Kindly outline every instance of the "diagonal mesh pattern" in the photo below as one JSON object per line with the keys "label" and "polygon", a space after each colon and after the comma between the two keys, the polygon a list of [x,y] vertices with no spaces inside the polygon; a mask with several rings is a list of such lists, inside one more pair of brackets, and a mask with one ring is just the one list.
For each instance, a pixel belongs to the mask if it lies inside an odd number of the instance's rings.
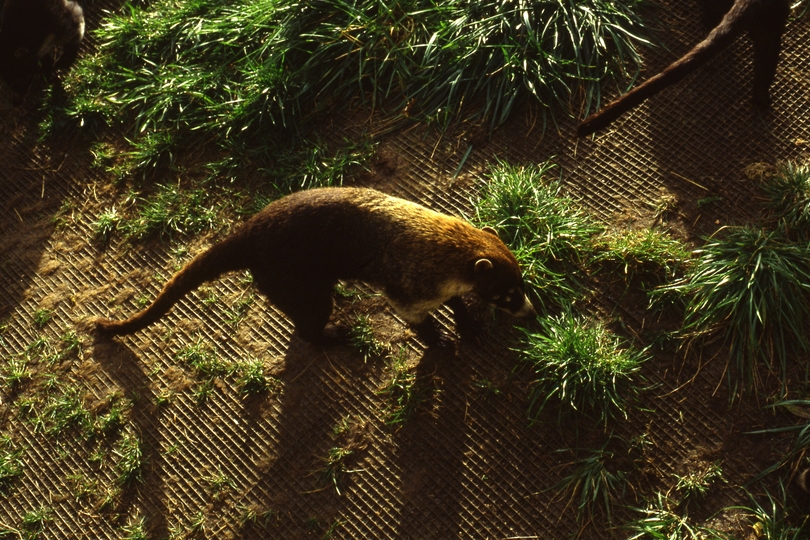
{"label": "diagonal mesh pattern", "polygon": [[[4,391],[0,405],[1,430],[23,449],[22,470],[0,502],[0,527],[19,530],[28,512],[47,507],[41,538],[121,538],[126,527],[143,517],[154,537],[249,538],[625,538],[618,526],[635,514],[615,504],[612,524],[600,510],[591,520],[578,520],[572,493],[559,490],[584,448],[612,450],[611,468],[628,473],[627,504],[667,489],[694,464],[722,461],[725,480],[698,514],[705,519],[723,507],[747,502],[739,487],[772,462],[784,439],[744,434],[774,422],[752,399],[729,407],[723,376],[725,358],[694,350],[685,359],[669,351],[658,352],[644,373],[652,388],[627,420],[604,425],[558,426],[551,411],[534,427],[526,419],[527,372],[515,369],[514,334],[506,317],[496,317],[483,344],[461,342],[457,353],[427,351],[387,309],[376,315],[392,324],[423,399],[401,430],[385,425],[390,367],[380,358],[366,360],[349,348],[321,349],[291,337],[291,323],[259,296],[239,325],[229,322],[228,305],[255,292],[239,273],[212,283],[211,293],[222,301],[206,304],[206,291],[194,291],[157,324],[120,340],[92,343],[53,360],[65,334],[90,315],[124,316],[139,309],[139,297],[154,298],[164,281],[183,261],[158,241],[132,246],[114,242],[107,248],[91,241],[93,218],[83,202],[101,199],[106,180],[75,141],[37,142],[37,106],[30,102],[3,120],[0,156],[0,317],[7,325],[0,342],[2,362],[24,359],[44,397],[60,397],[37,373],[53,371],[79,390],[89,413],[106,412],[115,399],[125,398],[133,404],[122,428],[85,437],[76,426],[52,435],[46,403],[26,404],[24,392]],[[720,224],[743,223],[756,217],[756,185],[744,173],[751,164],[806,158],[810,139],[810,25],[807,16],[789,23],[771,113],[753,113],[748,101],[751,77],[751,46],[742,38],[708,66],[624,117],[593,139],[574,141],[574,119],[562,119],[541,133],[536,109],[528,105],[489,140],[475,141],[458,177],[453,177],[470,145],[466,139],[408,130],[385,137],[380,145],[397,160],[396,179],[372,178],[371,185],[447,213],[468,215],[481,178],[494,157],[515,163],[556,162],[567,191],[601,219],[655,205],[663,193],[675,194],[679,215],[693,237],[712,233]],[[699,40],[701,32],[690,2],[670,2],[656,11],[665,47],[650,52],[644,77],[651,76]],[[229,371],[208,382],[180,359],[179,352],[200,342],[226,367],[255,358],[277,380],[268,392],[246,397]],[[347,419],[358,425],[358,443],[336,488],[324,474],[330,449],[337,446],[335,428]],[[594,309],[621,316],[633,333],[654,322],[652,315],[617,298],[600,298]],[[137,481],[121,482],[121,439],[126,435],[139,441],[141,465]],[[359,136],[360,128],[350,120],[329,134],[336,141]],[[628,442],[644,434],[650,443],[636,452]],[[34,312],[50,309],[50,322],[35,324]],[[450,315],[442,310],[437,318],[451,329]],[[720,204],[698,203],[719,196]],[[481,389],[488,380],[498,392]]]}

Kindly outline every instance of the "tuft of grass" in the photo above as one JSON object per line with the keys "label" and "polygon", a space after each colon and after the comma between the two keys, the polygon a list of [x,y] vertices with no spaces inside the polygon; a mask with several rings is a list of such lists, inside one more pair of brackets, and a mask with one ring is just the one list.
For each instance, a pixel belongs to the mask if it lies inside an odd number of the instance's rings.
{"label": "tuft of grass", "polygon": [[146,527],[146,517],[141,516],[136,518],[129,523],[123,526],[121,530],[121,540],[148,540],[148,535]]}
{"label": "tuft of grass", "polygon": [[[156,192],[146,197],[136,197],[135,202],[137,208],[136,215],[128,219],[119,219],[114,222],[116,230],[122,233],[124,238],[139,240],[155,236],[164,236],[196,234],[205,230],[209,230],[221,225],[221,219],[209,190],[204,188],[182,189],[176,185],[158,184]],[[94,227],[98,236],[99,228]]]}
{"label": "tuft of grass", "polygon": [[43,405],[40,412],[36,414],[37,420],[36,424],[49,435],[57,435],[67,428],[74,427],[78,429],[80,433],[85,434],[92,432],[92,425],[91,414],[85,405],[81,390],[78,386],[63,386],[59,392],[48,396]]}
{"label": "tuft of grass", "polygon": [[498,0],[400,3],[393,0],[320,1],[282,0],[161,0],[136,5],[108,17],[96,33],[99,43],[97,54],[80,59],[65,84],[69,99],[64,118],[47,117],[51,130],[60,125],[95,127],[125,118],[139,135],[154,133],[158,141],[152,143],[161,159],[147,152],[144,162],[166,163],[177,144],[160,138],[169,128],[179,132],[178,139],[187,146],[213,140],[222,148],[237,148],[283,127],[300,131],[305,118],[359,101],[382,110],[393,120],[416,119],[445,126],[454,120],[498,126],[529,99],[544,105],[560,103],[568,112],[572,95],[580,101],[585,112],[599,107],[602,84],[612,81],[623,90],[641,66],[637,47],[648,42],[642,37],[645,27],[636,12],[640,0],[616,3],[603,0],[502,2]]}
{"label": "tuft of grass", "polygon": [[406,364],[406,354],[404,349],[400,349],[399,353],[389,356],[388,369],[390,373],[391,379],[379,392],[387,398],[384,419],[385,424],[391,426],[400,426],[407,420],[416,408],[426,397],[426,390],[419,387],[415,373],[410,370]]}
{"label": "tuft of grass", "polygon": [[115,433],[123,427],[126,422],[126,413],[132,407],[132,403],[117,393],[113,392],[107,396],[106,412],[98,413],[93,422],[92,429],[93,434],[110,435]]}
{"label": "tuft of grass", "polygon": [[30,380],[32,375],[28,368],[28,359],[26,355],[17,355],[9,356],[5,364],[0,371],[0,379],[2,380],[3,386],[12,391],[19,389],[22,384]]}
{"label": "tuft of grass", "polygon": [[791,515],[784,485],[780,482],[779,487],[781,496],[777,499],[766,490],[765,495],[767,501],[760,502],[754,495],[747,493],[752,504],[748,506],[736,506],[730,508],[744,511],[749,519],[757,539],[768,540],[796,540],[805,539],[810,531],[810,517],[804,512],[799,511],[795,515]]}
{"label": "tuft of grass", "polygon": [[654,228],[637,230],[625,229],[607,231],[594,240],[595,253],[592,262],[599,263],[610,263],[621,270],[627,283],[637,275],[655,278],[656,285],[675,278],[677,274],[689,267],[691,260],[691,253],[681,241],[677,240],[664,231]]}
{"label": "tuft of grass", "polygon": [[118,475],[117,480],[119,485],[125,485],[141,479],[142,461],[142,443],[139,437],[135,434],[127,432],[121,438],[113,450],[113,454],[118,457],[116,468]]}
{"label": "tuft of grass", "polygon": [[376,358],[384,356],[390,352],[390,346],[383,342],[375,338],[369,316],[358,314],[354,323],[350,329],[349,336],[349,343],[363,355],[364,362],[371,358]]}
{"label": "tuft of grass", "polygon": [[[784,453],[779,460],[760,473],[755,479],[760,479],[790,462],[801,462],[810,447],[810,422],[792,425],[775,427],[761,430],[751,431],[750,434],[774,434],[794,431],[798,432],[794,443],[791,449]],[[810,400],[804,399],[798,399],[794,400],[789,400],[779,401],[769,406],[769,408],[783,407],[801,417],[808,418],[807,410],[810,405]]]}
{"label": "tuft of grass", "polygon": [[6,495],[14,480],[23,473],[23,462],[22,458],[24,454],[23,449],[17,448],[7,436],[3,436],[0,440],[0,493]]}
{"label": "tuft of grass", "polygon": [[650,539],[671,540],[732,540],[731,536],[711,528],[693,524],[686,514],[682,515],[675,510],[676,504],[658,491],[652,500],[648,501],[645,508],[630,508],[642,515],[638,518],[622,526],[632,534],[626,540],[646,540]]}
{"label": "tuft of grass", "polygon": [[532,295],[546,307],[557,307],[569,304],[580,293],[576,278],[581,272],[587,256],[592,250],[592,237],[602,231],[602,226],[597,223],[571,199],[562,194],[561,183],[546,179],[554,166],[549,161],[538,166],[518,167],[499,161],[489,172],[487,184],[483,187],[480,197],[473,202],[476,223],[494,227],[507,245],[511,248],[519,262]]}
{"label": "tuft of grass", "polygon": [[686,276],[658,290],[659,295],[675,295],[687,299],[683,334],[692,340],[720,339],[730,349],[728,376],[733,396],[743,389],[756,386],[759,380],[758,367],[761,362],[772,372],[776,371],[785,392],[789,353],[810,351],[807,328],[810,323],[810,260],[807,246],[791,243],[778,231],[769,231],[746,227],[726,228],[720,237],[711,239],[698,251],[694,266]]}
{"label": "tuft of grass", "polygon": [[33,316],[33,320],[35,325],[39,328],[41,328],[45,325],[52,319],[53,313],[50,309],[41,308],[34,311]]}
{"label": "tuft of grass", "polygon": [[95,238],[103,242],[108,242],[113,234],[117,231],[123,219],[123,218],[116,207],[113,206],[102,212],[95,221],[93,221],[91,225]]}
{"label": "tuft of grass", "polygon": [[36,538],[41,531],[43,530],[46,523],[47,522],[52,520],[52,509],[45,506],[40,506],[39,508],[26,512],[23,516],[22,520],[23,528],[27,533],[26,538]]}
{"label": "tuft of grass", "polygon": [[534,376],[529,388],[529,403],[528,414],[532,423],[537,421],[541,412],[551,399],[561,402],[560,416],[571,411],[576,411],[587,414],[594,413],[601,422],[617,415],[627,418],[628,400],[639,393],[640,367],[647,358],[647,349],[636,350],[623,344],[623,340],[609,332],[603,323],[567,312],[555,317],[540,318],[540,331],[525,330],[521,346],[515,349],[530,367]]}
{"label": "tuft of grass", "polygon": [[217,473],[201,478],[207,485],[207,489],[211,494],[215,501],[220,501],[226,495],[228,491],[237,489],[235,481],[231,478],[224,474],[221,470],[217,469]]}
{"label": "tuft of grass", "polygon": [[765,208],[788,238],[805,242],[810,241],[810,163],[798,164],[791,162],[787,162],[778,166],[776,174],[766,176],[763,180],[762,187],[765,193]]}
{"label": "tuft of grass", "polygon": [[682,476],[677,476],[678,480],[674,489],[682,493],[682,503],[691,499],[704,497],[708,491],[712,483],[718,480],[725,482],[723,478],[722,468],[720,462],[714,462],[700,469],[690,471],[686,474]]}
{"label": "tuft of grass", "polygon": [[199,376],[203,377],[212,378],[226,374],[229,371],[216,354],[204,340],[203,336],[198,336],[194,342],[184,346],[175,355],[175,359],[194,368]]}
{"label": "tuft of grass", "polygon": [[270,524],[271,519],[278,516],[279,513],[269,508],[263,508],[256,505],[249,505],[241,504],[237,507],[240,512],[238,520],[240,527],[244,527],[251,523],[261,522],[262,526],[266,527]]}
{"label": "tuft of grass", "polygon": [[246,295],[241,297],[235,302],[231,304],[231,307],[225,309],[225,322],[234,327],[238,327],[241,321],[246,317],[249,310],[255,300],[255,295],[251,294]]}
{"label": "tuft of grass", "polygon": [[331,484],[334,488],[337,495],[341,495],[341,487],[343,478],[347,470],[347,463],[354,454],[354,450],[348,448],[334,447],[329,449],[327,457],[324,460],[326,464],[320,476],[321,482]]}
{"label": "tuft of grass", "polygon": [[585,457],[577,458],[574,464],[574,472],[562,480],[560,489],[570,493],[572,500],[577,499],[577,517],[580,521],[585,515],[593,517],[595,505],[599,504],[604,508],[608,521],[612,520],[612,505],[614,498],[624,496],[626,485],[625,473],[621,471],[612,471],[606,466],[613,457],[614,453],[603,448],[594,450],[588,450]]}
{"label": "tuft of grass", "polygon": [[278,388],[281,384],[279,380],[273,377],[269,377],[265,374],[263,362],[259,359],[255,358],[238,363],[236,369],[237,376],[236,385],[240,393],[246,396],[255,395],[265,391]]}
{"label": "tuft of grass", "polygon": [[67,475],[66,479],[67,483],[76,502],[79,502],[88,499],[89,497],[97,494],[99,488],[98,481],[89,479],[81,473]]}

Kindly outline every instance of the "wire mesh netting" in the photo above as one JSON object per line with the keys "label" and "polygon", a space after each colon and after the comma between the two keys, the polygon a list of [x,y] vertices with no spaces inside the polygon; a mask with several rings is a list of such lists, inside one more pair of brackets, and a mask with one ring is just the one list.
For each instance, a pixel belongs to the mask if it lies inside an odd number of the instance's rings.
{"label": "wire mesh netting", "polygon": [[[17,450],[22,471],[7,485],[0,506],[0,531],[40,531],[41,538],[120,538],[142,519],[153,537],[259,538],[626,538],[620,525],[639,514],[623,506],[674,488],[676,477],[707,463],[721,462],[726,482],[689,514],[706,520],[723,508],[748,501],[740,487],[773,462],[782,439],[746,433],[774,421],[754,398],[729,404],[723,351],[658,352],[644,370],[650,388],[628,419],[602,424],[557,425],[553,412],[533,426],[527,419],[527,373],[518,369],[511,320],[497,315],[482,343],[461,341],[456,351],[425,349],[367,287],[358,285],[374,324],[386,329],[412,374],[421,400],[414,414],[397,430],[386,424],[392,366],[379,358],[366,359],[348,347],[320,348],[292,336],[292,323],[258,295],[236,325],[229,310],[255,293],[243,274],[232,274],[184,298],[158,323],[129,337],[69,348],[69,335],[87,316],[128,314],[137,311],[189,257],[158,241],[134,245],[114,241],[108,247],[92,241],[92,209],[107,196],[108,181],[79,141],[39,142],[37,125],[43,114],[31,99],[2,120],[0,147],[0,313],[0,354],[5,365],[23,359],[30,373],[30,387],[1,393],[0,415],[6,446]],[[746,172],[752,165],[807,158],[810,147],[810,24],[807,16],[789,22],[770,113],[758,113],[749,105],[752,47],[742,38],[704,68],[620,119],[595,139],[574,140],[574,119],[559,119],[542,132],[535,107],[528,105],[488,140],[470,139],[410,129],[383,137],[380,148],[395,173],[371,176],[370,185],[447,213],[468,215],[482,176],[495,158],[521,164],[553,160],[567,191],[602,220],[619,214],[648,213],[664,193],[676,197],[678,216],[690,238],[712,233],[723,224],[748,222],[756,213],[757,185]],[[627,475],[625,493],[617,493],[611,520],[599,505],[591,517],[578,516],[576,494],[560,487],[577,460],[606,447],[610,470]],[[670,2],[656,11],[665,47],[649,50],[644,78],[658,71],[703,37],[698,16],[690,2]],[[203,379],[179,357],[194,346],[227,366],[256,360],[275,381],[266,392],[245,396],[229,369]],[[656,323],[644,304],[617,297],[596,298],[594,310],[620,318],[631,336]],[[129,412],[116,429],[83,436],[78,426],[88,418],[106,418],[122,402]],[[347,115],[324,135],[336,141],[357,138],[366,126]],[[63,417],[73,399],[82,403],[86,416]],[[714,520],[744,521],[740,514],[721,512]],[[340,462],[329,457],[335,447],[351,450]],[[442,309],[437,318],[451,331],[450,314]],[[127,469],[127,459],[138,459],[139,467]],[[700,203],[718,196],[720,204]],[[339,310],[356,309],[344,301]]]}

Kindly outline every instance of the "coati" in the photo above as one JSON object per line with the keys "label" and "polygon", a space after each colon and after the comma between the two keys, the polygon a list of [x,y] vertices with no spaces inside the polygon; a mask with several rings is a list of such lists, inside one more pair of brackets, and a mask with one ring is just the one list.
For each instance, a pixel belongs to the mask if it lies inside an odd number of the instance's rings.
{"label": "coati", "polygon": [[774,79],[781,49],[781,39],[790,11],[789,0],[703,0],[703,21],[706,26],[713,29],[707,38],[698,44],[684,56],[656,75],[579,124],[577,131],[577,137],[586,136],[606,127],[621,115],[667,87],[676,83],[703,64],[731,43],[736,36],[746,30],[752,41],[754,57],[753,104],[762,110],[770,106],[771,100],[769,88]]}
{"label": "coati", "polygon": [[258,290],[291,319],[300,337],[317,344],[335,344],[344,337],[334,325],[327,325],[333,307],[332,292],[338,280],[360,280],[381,289],[396,313],[416,330],[418,336],[430,345],[437,345],[442,337],[429,313],[447,301],[459,321],[460,295],[472,291],[484,300],[517,316],[529,316],[536,313],[524,292],[524,283],[515,257],[491,228],[477,229],[460,219],[438,213],[411,202],[365,188],[319,188],[295,193],[274,201],[224,239],[190,261],[165,284],[161,293],[149,307],[125,321],[96,320],[96,330],[103,335],[131,334],[158,320],[185,294],[228,271],[249,269]]}
{"label": "coati", "polygon": [[33,79],[39,71],[50,76],[55,70],[69,68],[77,57],[80,44],[84,36],[85,26],[83,11],[79,4],[70,0],[5,0],[0,22],[0,76],[10,88],[14,104],[19,104]]}

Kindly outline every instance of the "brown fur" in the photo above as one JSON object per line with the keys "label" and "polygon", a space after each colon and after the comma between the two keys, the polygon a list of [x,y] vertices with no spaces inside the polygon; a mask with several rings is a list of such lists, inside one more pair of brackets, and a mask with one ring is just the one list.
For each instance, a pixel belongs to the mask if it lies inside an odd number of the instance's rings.
{"label": "brown fur", "polygon": [[681,58],[656,75],[582,122],[577,129],[577,137],[586,136],[606,127],[624,113],[666,88],[676,83],[705,63],[728,45],[742,32],[747,30],[753,43],[754,61],[753,104],[762,109],[769,107],[771,102],[769,90],[775,76],[781,45],[781,39],[790,9],[788,0],[733,0],[704,0],[704,23],[714,27],[709,36]]}
{"label": "brown fur", "polygon": [[456,308],[459,295],[471,291],[488,301],[519,316],[534,313],[523,292],[523,281],[515,257],[493,231],[476,229],[464,221],[432,211],[414,203],[363,188],[323,188],[296,193],[273,202],[229,236],[192,260],[168,281],[152,305],[125,321],[98,320],[96,326],[99,332],[109,334],[128,334],[143,328],[159,319],[185,294],[227,271],[249,269],[259,290],[291,319],[301,337],[313,342],[324,343],[335,340],[325,329],[332,310],[332,291],[338,280],[357,279],[381,289],[397,313],[427,341],[434,343],[439,336],[428,313],[450,299]]}

